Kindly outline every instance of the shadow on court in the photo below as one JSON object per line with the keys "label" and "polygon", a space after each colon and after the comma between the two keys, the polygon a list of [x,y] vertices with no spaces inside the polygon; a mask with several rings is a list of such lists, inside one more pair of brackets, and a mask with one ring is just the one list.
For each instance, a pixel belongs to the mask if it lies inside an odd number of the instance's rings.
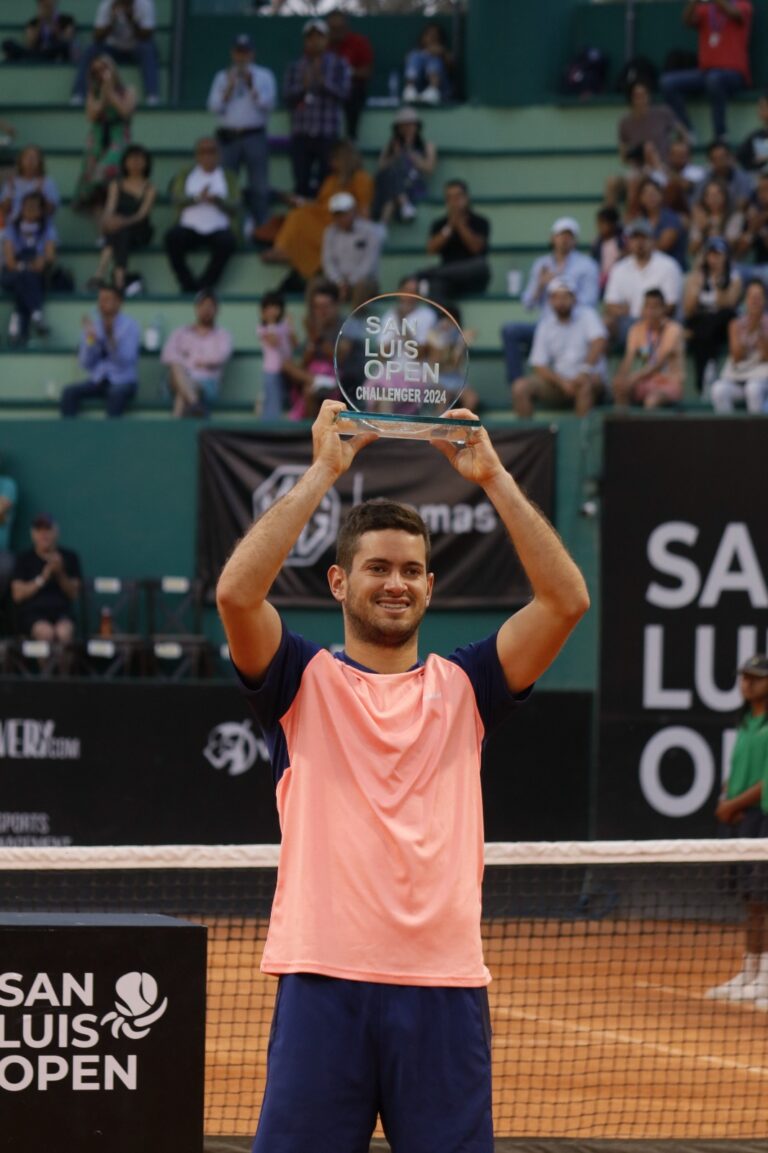
{"label": "shadow on court", "polygon": [[[518,1140],[506,1139],[495,1141],[495,1153],[766,1153],[766,1142],[762,1140],[730,1140],[726,1141],[708,1140],[693,1141],[677,1140],[632,1140],[624,1141],[604,1139],[591,1141],[558,1139],[544,1140]],[[252,1141],[248,1138],[218,1138],[206,1138],[204,1147],[205,1153],[248,1153]],[[389,1153],[390,1147],[385,1141],[375,1140],[370,1147],[370,1153]]]}

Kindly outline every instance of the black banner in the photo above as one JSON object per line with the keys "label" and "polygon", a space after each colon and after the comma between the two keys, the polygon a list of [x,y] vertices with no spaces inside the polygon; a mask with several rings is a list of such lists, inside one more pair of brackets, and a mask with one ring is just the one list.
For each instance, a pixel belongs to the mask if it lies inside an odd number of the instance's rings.
{"label": "black banner", "polygon": [[[526,601],[529,594],[527,582],[496,512],[481,489],[464,481],[429,444],[383,439],[365,449],[323,501],[293,549],[269,596],[278,607],[329,607],[327,575],[342,514],[352,505],[373,497],[383,497],[416,505],[429,527],[433,538],[433,568],[437,575],[434,608],[515,607]],[[211,589],[234,545],[256,518],[292,488],[311,462],[311,444],[307,434],[267,434],[210,429],[201,433],[198,514],[198,574]],[[548,429],[494,432],[491,437],[503,463],[542,510],[551,518],[554,502],[555,433]]]}
{"label": "black banner", "polygon": [[665,837],[714,835],[713,808],[728,766],[741,701],[736,678],[737,664],[767,645],[768,518],[766,514],[765,476],[768,457],[768,422],[756,420],[675,420],[610,420],[606,422],[604,503],[602,529],[602,618],[600,755],[597,835],[603,837]]}

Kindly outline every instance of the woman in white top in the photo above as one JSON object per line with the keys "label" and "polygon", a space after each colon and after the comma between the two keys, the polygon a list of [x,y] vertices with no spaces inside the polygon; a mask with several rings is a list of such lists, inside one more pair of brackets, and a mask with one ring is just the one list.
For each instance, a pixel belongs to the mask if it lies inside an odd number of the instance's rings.
{"label": "woman in white top", "polygon": [[731,321],[729,328],[729,356],[712,388],[713,406],[716,412],[731,412],[736,402],[745,402],[749,413],[762,413],[768,410],[768,316],[766,312],[766,288],[761,281],[752,281],[748,286],[745,294],[743,315]]}

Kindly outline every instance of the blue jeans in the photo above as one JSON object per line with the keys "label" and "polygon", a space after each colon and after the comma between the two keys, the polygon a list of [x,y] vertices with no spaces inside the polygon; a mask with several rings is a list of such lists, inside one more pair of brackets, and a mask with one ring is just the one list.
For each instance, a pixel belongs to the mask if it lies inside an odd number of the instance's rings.
{"label": "blue jeans", "polygon": [[29,328],[29,321],[32,314],[42,310],[44,302],[45,282],[43,273],[33,271],[28,269],[22,270],[13,270],[9,268],[4,268],[0,277],[1,286],[14,298],[14,309],[21,316],[22,335],[26,336]]}
{"label": "blue jeans", "polygon": [[151,35],[149,39],[138,41],[133,50],[125,50],[111,47],[100,42],[94,42],[86,48],[79,60],[72,92],[73,96],[85,97],[88,81],[88,75],[91,62],[100,55],[108,55],[121,65],[134,63],[141,69],[145,97],[157,97],[159,93],[159,65],[157,47]]}
{"label": "blue jeans", "polygon": [[535,328],[535,324],[522,322],[510,322],[502,327],[501,336],[505,359],[506,375],[507,382],[511,384],[520,377],[524,375],[526,361],[532,345]]}
{"label": "blue jeans", "polygon": [[263,372],[262,404],[261,415],[262,419],[267,420],[280,419],[285,413],[285,392],[283,376],[281,372]]}
{"label": "blue jeans", "polygon": [[419,49],[407,53],[405,64],[405,82],[412,84],[420,91],[432,84],[433,79],[437,79],[437,85],[444,100],[450,97],[450,86],[444,60],[439,56],[423,50]]}
{"label": "blue jeans", "polygon": [[225,143],[220,140],[222,166],[237,173],[242,165],[247,172],[247,186],[245,198],[250,213],[257,224],[263,224],[267,217],[269,196],[268,167],[269,152],[266,130],[252,130]]}
{"label": "blue jeans", "polygon": [[660,79],[660,89],[665,100],[680,121],[688,128],[692,127],[683,99],[684,95],[695,95],[706,94],[710,102],[714,137],[719,139],[726,135],[726,105],[727,97],[743,89],[746,81],[740,72],[728,69],[713,69],[705,70],[693,69],[663,73]]}
{"label": "blue jeans", "polygon": [[137,382],[114,384],[108,380],[97,381],[88,380],[66,386],[62,392],[60,402],[60,412],[63,417],[73,417],[77,415],[82,399],[101,398],[105,399],[106,414],[110,417],[120,417],[137,391]]}

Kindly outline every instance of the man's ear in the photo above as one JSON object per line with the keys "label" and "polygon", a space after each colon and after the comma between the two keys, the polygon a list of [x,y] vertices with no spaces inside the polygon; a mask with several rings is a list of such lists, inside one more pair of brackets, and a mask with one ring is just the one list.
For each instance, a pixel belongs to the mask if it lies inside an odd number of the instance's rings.
{"label": "man's ear", "polygon": [[346,589],[346,572],[341,566],[334,564],[328,569],[327,578],[333,598],[340,602],[344,600]]}

